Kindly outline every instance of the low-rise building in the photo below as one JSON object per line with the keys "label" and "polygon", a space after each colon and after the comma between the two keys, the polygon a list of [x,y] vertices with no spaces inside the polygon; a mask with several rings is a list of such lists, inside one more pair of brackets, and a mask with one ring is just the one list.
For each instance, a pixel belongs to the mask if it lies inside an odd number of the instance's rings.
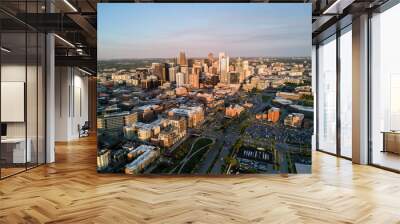
{"label": "low-rise building", "polygon": [[147,122],[153,120],[156,114],[162,111],[162,107],[156,104],[152,104],[148,105],[144,105],[139,107],[133,110],[137,113],[137,117],[139,121],[143,121]]}
{"label": "low-rise building", "polygon": [[97,167],[100,171],[101,170],[105,168],[109,165],[110,161],[111,154],[110,150],[106,149],[99,151],[98,155],[97,156]]}
{"label": "low-rise building", "polygon": [[246,101],[244,105],[243,103],[243,107],[248,108],[252,108],[253,106],[253,104],[251,103]]}
{"label": "low-rise building", "polygon": [[123,129],[123,133],[126,138],[131,138],[135,136],[136,131],[134,127],[130,126],[125,126]]}
{"label": "low-rise building", "polygon": [[266,89],[270,86],[270,82],[269,81],[264,79],[260,79],[256,85],[257,90],[262,90]]}
{"label": "low-rise building", "polygon": [[275,107],[273,107],[269,109],[268,112],[268,121],[275,123],[276,122],[279,120],[280,113],[280,109]]}
{"label": "low-rise building", "polygon": [[196,96],[201,100],[206,103],[211,103],[214,99],[213,95],[209,93],[197,93],[197,95]]}
{"label": "low-rise building", "polygon": [[159,157],[160,153],[159,149],[154,146],[145,145],[141,145],[129,153],[128,154],[128,158],[133,161],[125,166],[125,173],[128,174],[137,174],[144,170],[145,168]]}
{"label": "low-rise building", "polygon": [[298,113],[290,113],[284,120],[284,125],[292,127],[299,128],[303,125],[302,124],[304,118],[304,114]]}
{"label": "low-rise building", "polygon": [[124,117],[124,125],[126,126],[130,126],[138,121],[138,114],[135,112],[129,114],[125,116]]}
{"label": "low-rise building", "polygon": [[154,121],[150,123],[148,123],[138,122],[132,125],[133,130],[134,130],[137,132],[138,138],[144,141],[148,141],[151,138],[158,135],[162,129],[160,128],[165,126],[166,119],[158,119]]}
{"label": "low-rise building", "polygon": [[296,93],[288,92],[282,92],[280,91],[276,93],[276,96],[286,99],[291,100],[298,100],[300,99],[300,95]]}
{"label": "low-rise building", "polygon": [[233,105],[231,105],[225,109],[225,116],[230,118],[237,117],[245,110],[245,108],[237,104]]}
{"label": "low-rise building", "polygon": [[179,87],[175,89],[175,94],[178,96],[183,96],[188,94],[188,92],[186,88],[184,87]]}
{"label": "low-rise building", "polygon": [[168,120],[169,124],[166,128],[162,130],[158,137],[159,142],[160,146],[166,147],[170,147],[180,140],[186,135],[187,131],[185,118],[181,117],[181,118],[174,119],[170,119]]}
{"label": "low-rise building", "polygon": [[137,134],[139,139],[143,141],[147,141],[148,140],[152,137],[152,132],[150,128],[141,128],[137,130]]}
{"label": "low-rise building", "polygon": [[187,121],[187,126],[191,128],[194,128],[200,125],[204,120],[204,111],[202,107],[200,106],[191,107],[183,106],[179,107],[181,108],[175,108],[169,111],[168,114],[171,117],[177,116],[178,117],[185,117]]}
{"label": "low-rise building", "polygon": [[98,117],[97,120],[97,128],[100,129],[104,129],[111,130],[118,129],[122,128],[125,124],[125,117],[131,114],[128,113],[130,112],[119,112],[121,113],[117,113],[107,114],[101,117]]}
{"label": "low-rise building", "polygon": [[301,71],[290,71],[289,74],[289,76],[295,77],[298,76],[302,76],[303,74],[303,72]]}

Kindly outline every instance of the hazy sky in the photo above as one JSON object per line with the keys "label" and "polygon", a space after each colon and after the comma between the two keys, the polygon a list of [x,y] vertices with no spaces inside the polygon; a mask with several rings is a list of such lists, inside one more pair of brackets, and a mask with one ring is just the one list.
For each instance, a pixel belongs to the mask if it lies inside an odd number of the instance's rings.
{"label": "hazy sky", "polygon": [[177,57],[178,52],[182,50],[186,52],[187,57],[206,57],[210,51],[216,55],[220,52],[225,52],[230,56],[240,56],[244,57],[259,56],[311,56],[311,4],[266,4],[260,3],[238,4],[160,4],[146,3],[142,4],[116,3],[98,4],[98,59],[140,58],[166,58]]}

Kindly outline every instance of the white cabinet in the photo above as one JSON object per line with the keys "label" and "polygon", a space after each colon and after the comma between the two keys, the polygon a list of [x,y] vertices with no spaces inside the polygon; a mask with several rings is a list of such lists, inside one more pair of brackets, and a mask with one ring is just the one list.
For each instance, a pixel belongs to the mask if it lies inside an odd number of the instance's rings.
{"label": "white cabinet", "polygon": [[[1,140],[2,147],[6,147],[10,149],[12,149],[12,163],[18,164],[20,163],[31,162],[32,153],[31,152],[32,143],[31,139],[28,138],[25,143],[25,138],[9,138],[5,139]],[[25,149],[25,144],[27,143],[26,152]]]}

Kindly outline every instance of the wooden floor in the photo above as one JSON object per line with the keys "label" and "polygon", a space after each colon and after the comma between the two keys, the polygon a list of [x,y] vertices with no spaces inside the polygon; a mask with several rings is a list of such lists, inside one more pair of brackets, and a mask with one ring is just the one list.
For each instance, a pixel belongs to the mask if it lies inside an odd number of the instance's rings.
{"label": "wooden floor", "polygon": [[353,165],[348,161],[318,152],[313,153],[313,175],[295,175],[287,177],[276,175],[229,177],[137,177],[123,175],[100,175],[95,172],[96,152],[96,142],[94,138],[86,138],[85,140],[57,145],[57,163],[40,167],[0,181],[0,223],[173,223],[324,223],[400,223],[400,175],[368,166]]}
{"label": "wooden floor", "polygon": [[393,153],[389,152],[382,152],[378,150],[375,150],[373,153],[373,163],[378,165],[386,167],[397,170],[400,170],[400,155],[398,154]]}

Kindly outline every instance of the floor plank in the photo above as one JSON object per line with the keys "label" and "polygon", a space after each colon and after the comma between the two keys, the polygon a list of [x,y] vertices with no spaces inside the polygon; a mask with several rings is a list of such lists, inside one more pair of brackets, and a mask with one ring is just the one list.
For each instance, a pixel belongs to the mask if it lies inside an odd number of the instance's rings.
{"label": "floor plank", "polygon": [[56,149],[56,163],[40,167],[0,181],[0,223],[211,223],[400,223],[400,175],[368,166],[353,165],[350,161],[338,158],[318,152],[313,152],[313,174],[284,176],[276,175],[261,175],[226,177],[137,177],[115,174],[97,174],[95,169],[96,155],[96,138],[91,137],[68,143],[58,143]]}

